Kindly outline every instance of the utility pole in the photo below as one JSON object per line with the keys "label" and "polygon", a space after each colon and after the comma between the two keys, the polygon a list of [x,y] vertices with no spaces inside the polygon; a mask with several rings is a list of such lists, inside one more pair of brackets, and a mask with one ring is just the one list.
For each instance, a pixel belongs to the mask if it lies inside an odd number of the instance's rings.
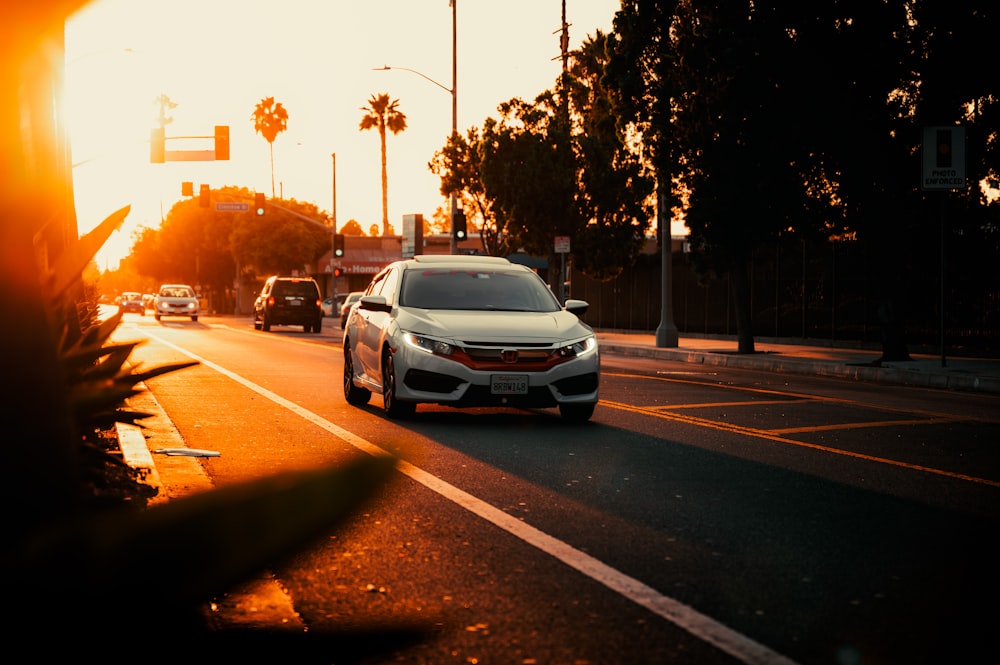
{"label": "utility pole", "polygon": [[[457,134],[457,0],[450,0],[450,6],[452,10],[452,84],[450,92],[452,99],[452,138]],[[449,229],[450,235],[450,255],[458,254],[458,243],[455,233],[455,220],[458,208],[456,195],[452,193],[450,197],[450,209],[449,213],[450,221]]]}
{"label": "utility pole", "polygon": [[[571,120],[570,116],[568,82],[569,36],[569,25],[566,20],[566,0],[562,0],[560,35],[560,55],[562,63],[562,69],[558,88],[559,96],[559,108],[561,117],[567,136],[571,134],[570,127]],[[560,265],[558,291],[560,302],[564,303],[569,296],[566,289],[567,279],[567,273],[566,252],[559,252],[561,258]]]}
{"label": "utility pole", "polygon": [[331,217],[332,221],[331,236],[331,254],[330,277],[330,294],[334,299],[335,303],[337,294],[336,285],[336,279],[334,273],[335,250],[337,230],[337,211],[336,188],[336,153],[331,153],[332,163],[332,204]]}

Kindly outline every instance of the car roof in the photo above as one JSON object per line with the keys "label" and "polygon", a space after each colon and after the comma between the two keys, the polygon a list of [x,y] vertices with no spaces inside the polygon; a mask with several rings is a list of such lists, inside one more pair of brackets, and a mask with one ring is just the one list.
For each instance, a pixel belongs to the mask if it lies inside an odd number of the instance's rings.
{"label": "car roof", "polygon": [[507,258],[503,257],[479,255],[435,255],[417,255],[413,257],[412,261],[423,264],[477,264],[481,263],[486,264],[513,265]]}
{"label": "car roof", "polygon": [[310,276],[292,276],[272,275],[269,279],[276,281],[308,281],[315,282],[316,280]]}
{"label": "car roof", "polygon": [[405,270],[443,268],[451,267],[465,269],[487,269],[494,268],[519,269],[524,267],[503,257],[480,255],[417,255],[410,259],[405,259],[394,264]]}

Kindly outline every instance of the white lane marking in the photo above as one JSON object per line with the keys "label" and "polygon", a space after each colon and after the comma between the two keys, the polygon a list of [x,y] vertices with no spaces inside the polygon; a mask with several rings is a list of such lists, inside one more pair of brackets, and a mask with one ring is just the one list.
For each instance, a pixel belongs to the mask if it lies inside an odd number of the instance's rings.
{"label": "white lane marking", "polygon": [[[402,473],[436,493],[540,550],[740,661],[749,665],[795,665],[794,661],[745,636],[686,605],[657,591],[639,580],[625,574],[560,540],[506,513],[490,504],[407,462],[399,460],[397,467]],[[143,331],[146,335],[216,371],[309,421],[373,457],[391,455],[388,451],[346,430],[308,410],[222,367],[152,333]]]}

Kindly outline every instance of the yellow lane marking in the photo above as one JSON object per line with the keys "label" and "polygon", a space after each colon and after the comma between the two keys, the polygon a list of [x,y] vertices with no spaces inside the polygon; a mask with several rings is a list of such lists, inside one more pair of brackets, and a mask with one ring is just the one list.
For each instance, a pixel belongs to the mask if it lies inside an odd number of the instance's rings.
{"label": "yellow lane marking", "polygon": [[798,447],[830,453],[834,455],[864,460],[910,470],[917,471],[994,487],[1000,487],[1000,482],[899,461],[795,440],[779,436],[769,431],[718,422],[681,414],[669,413],[600,399],[600,405],[615,409],[716,430],[729,432],[772,441]]}
{"label": "yellow lane marking", "polygon": [[[968,422],[1000,424],[1000,419],[980,416],[957,416],[946,413],[870,404],[848,399],[781,391],[747,386],[713,383],[684,379],[621,373],[602,372],[602,376],[632,379],[640,378],[655,381],[678,383],[696,387],[715,388],[768,395],[784,396],[791,399],[777,401],[777,403],[807,402],[811,401],[861,407],[872,410],[933,418],[940,418],[954,422]],[[658,405],[658,408],[676,408],[674,404]],[[722,406],[730,403],[723,402],[717,405]],[[691,408],[691,405],[681,405],[685,408]]]}
{"label": "yellow lane marking", "polygon": [[674,404],[655,406],[650,408],[658,408],[675,410],[678,409],[692,409],[720,407],[752,406],[778,404],[782,405],[815,402],[815,399],[810,399],[805,398],[801,399],[773,400],[757,400],[726,402],[712,402],[684,404]]}
{"label": "yellow lane marking", "polygon": [[836,424],[789,428],[771,429],[771,433],[782,434],[806,433],[826,431],[868,428],[936,424],[956,422],[956,418],[930,418],[926,419],[894,420],[850,423],[840,423]]}

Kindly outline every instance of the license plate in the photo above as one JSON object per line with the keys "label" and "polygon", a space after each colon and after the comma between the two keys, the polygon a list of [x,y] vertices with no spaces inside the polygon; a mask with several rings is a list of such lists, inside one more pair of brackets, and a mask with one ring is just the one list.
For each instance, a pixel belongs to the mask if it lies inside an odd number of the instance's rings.
{"label": "license plate", "polygon": [[528,394],[528,375],[491,375],[491,394]]}

